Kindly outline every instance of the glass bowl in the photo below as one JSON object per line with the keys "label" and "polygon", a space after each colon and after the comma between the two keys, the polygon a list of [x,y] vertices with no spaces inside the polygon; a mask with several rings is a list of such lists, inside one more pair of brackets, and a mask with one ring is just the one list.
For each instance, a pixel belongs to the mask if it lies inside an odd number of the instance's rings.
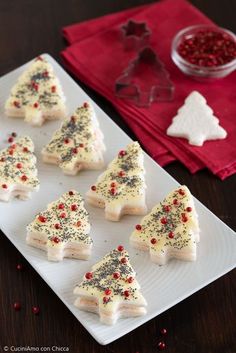
{"label": "glass bowl", "polygon": [[178,32],[174,38],[172,42],[171,55],[172,59],[179,69],[185,74],[190,76],[195,79],[203,81],[207,80],[207,81],[225,77],[236,69],[236,58],[234,58],[230,61],[226,63],[219,65],[205,66],[188,62],[184,57],[180,55],[179,51],[179,46],[186,40],[191,40],[197,37],[195,35],[205,31],[216,32],[222,35],[226,38],[230,39],[236,43],[236,38],[235,34],[228,30],[212,25],[195,25],[183,29]]}

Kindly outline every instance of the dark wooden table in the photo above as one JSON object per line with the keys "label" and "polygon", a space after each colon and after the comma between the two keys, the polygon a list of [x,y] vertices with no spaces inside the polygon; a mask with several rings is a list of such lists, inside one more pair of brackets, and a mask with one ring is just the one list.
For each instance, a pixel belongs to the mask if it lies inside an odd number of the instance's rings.
{"label": "dark wooden table", "polygon": [[[0,242],[1,253],[0,260],[0,348],[3,353],[3,346],[32,346],[36,349],[42,347],[68,347],[71,353],[102,353],[106,352],[123,353],[148,353],[157,352],[157,343],[160,339],[159,330],[163,327],[167,328],[168,334],[165,338],[168,353],[236,353],[236,310],[235,306],[236,284],[236,272],[232,271],[154,319],[122,338],[107,346],[100,346],[88,333],[40,277],[23,258],[5,236],[1,233]],[[47,52],[60,61],[59,52],[65,45],[60,33],[60,27],[148,2],[144,0],[132,0],[120,1],[102,0],[98,1],[90,0],[44,0],[40,1],[20,0],[0,0],[0,76],[21,65],[40,53]],[[222,182],[205,170],[192,176],[179,162],[164,168],[181,183],[187,184],[199,199],[230,227],[236,228],[235,205],[236,201],[236,175]],[[191,0],[194,4],[219,24],[236,32],[236,24],[235,20],[236,0]],[[91,90],[81,85],[91,96],[130,136],[134,137],[110,104]],[[12,308],[12,303],[19,299],[25,309],[16,313]],[[39,316],[32,315],[31,310],[32,305],[39,305],[42,310]],[[16,263],[24,263],[25,271],[20,273],[16,268]]]}

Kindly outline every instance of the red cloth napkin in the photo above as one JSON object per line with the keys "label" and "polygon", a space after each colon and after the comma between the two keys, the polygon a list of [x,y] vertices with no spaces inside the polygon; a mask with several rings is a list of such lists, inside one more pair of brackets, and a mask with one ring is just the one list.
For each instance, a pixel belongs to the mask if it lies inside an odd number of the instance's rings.
{"label": "red cloth napkin", "polygon": [[[62,32],[71,45],[61,53],[67,69],[87,84],[111,101],[134,132],[141,143],[149,153],[160,165],[164,165],[176,159],[180,160],[192,173],[206,167],[223,180],[236,171],[236,126],[234,122],[236,115],[236,106],[235,102],[236,94],[236,71],[226,78],[207,84],[194,81],[182,74],[173,63],[170,57],[171,41],[178,30],[190,25],[213,23],[185,0],[165,0],[160,2],[144,6],[64,28]],[[123,44],[120,37],[120,25],[126,22],[131,18],[137,22],[145,21],[152,31],[150,44],[158,54],[169,72],[176,88],[174,102],[154,103],[148,108],[137,107],[130,101],[116,98],[114,94],[114,85],[115,81],[132,60],[136,57],[137,53],[133,51],[123,51]],[[190,146],[186,140],[167,136],[166,131],[176,113],[177,109],[182,105],[187,95],[194,90],[197,90],[206,97],[216,116],[220,119],[220,124],[228,131],[228,136],[225,140],[221,140],[205,142],[203,147]]]}

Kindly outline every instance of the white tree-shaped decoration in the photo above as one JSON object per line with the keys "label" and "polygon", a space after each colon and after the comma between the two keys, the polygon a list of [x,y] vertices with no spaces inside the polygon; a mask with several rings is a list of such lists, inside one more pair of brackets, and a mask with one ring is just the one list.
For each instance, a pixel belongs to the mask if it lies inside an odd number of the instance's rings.
{"label": "white tree-shaped decoration", "polygon": [[167,135],[175,137],[180,137],[188,139],[189,144],[197,146],[202,146],[205,141],[208,140],[224,139],[227,135],[227,133],[219,124],[219,119],[213,115],[213,110],[208,106],[205,98],[197,91],[193,91],[186,99],[184,104],[178,111],[177,115],[173,119],[172,124],[168,127],[167,131]]}

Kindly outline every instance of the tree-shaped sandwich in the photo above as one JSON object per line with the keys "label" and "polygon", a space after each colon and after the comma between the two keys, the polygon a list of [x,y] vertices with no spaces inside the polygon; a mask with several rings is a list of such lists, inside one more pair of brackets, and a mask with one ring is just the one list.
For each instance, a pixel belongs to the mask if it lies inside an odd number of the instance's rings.
{"label": "tree-shaped sandwich", "polygon": [[133,142],[128,145],[126,149],[119,151],[117,156],[108,166],[107,170],[98,177],[97,182],[93,185],[87,193],[87,199],[89,203],[97,207],[105,208],[105,218],[114,221],[118,221],[123,214],[142,215],[146,213],[145,194],[146,185],[144,176],[145,172],[143,162],[143,153],[141,148],[137,142]]}
{"label": "tree-shaped sandwich", "polygon": [[136,274],[129,261],[129,256],[124,247],[120,245],[115,249],[110,252],[99,262],[92,267],[91,272],[85,273],[83,281],[75,287],[74,292],[78,297],[75,301],[75,306],[82,310],[97,313],[100,317],[100,321],[105,324],[111,325],[115,323],[119,317],[134,317],[146,314],[146,301],[140,291],[140,287],[135,277]]}
{"label": "tree-shaped sandwich", "polygon": [[193,198],[190,192],[186,186],[182,186],[172,192],[161,202],[153,208],[151,212],[142,219],[140,224],[136,225],[135,229],[131,235],[130,240],[131,245],[136,248],[145,251],[149,251],[152,261],[161,265],[165,264],[170,258],[174,258],[189,261],[196,261],[196,244],[199,240],[199,230],[198,219],[194,204]]}
{"label": "tree-shaped sandwich", "polygon": [[89,217],[88,213],[84,207],[84,203],[80,194],[74,190],[70,190],[62,195],[58,200],[49,204],[46,210],[37,215],[33,222],[28,225],[26,242],[30,245],[43,250],[47,251],[48,260],[55,261],[60,261],[65,257],[87,260],[90,255],[93,241],[89,235],[90,229]]}
{"label": "tree-shaped sandwich", "polygon": [[39,181],[37,177],[36,158],[34,154],[34,145],[31,139],[27,136],[18,139],[8,147],[0,151],[0,200],[4,201],[8,201],[14,197],[18,197],[23,200],[30,198],[31,192],[39,190]]}
{"label": "tree-shaped sandwich", "polygon": [[35,126],[41,126],[45,120],[64,118],[66,112],[65,103],[65,98],[59,81],[54,72],[51,64],[48,61],[39,55],[26,69],[21,75],[11,90],[10,96],[6,102],[5,107],[6,115],[11,117],[22,118],[28,123]]}
{"label": "tree-shaped sandwich", "polygon": [[54,134],[50,142],[42,149],[43,161],[47,163],[58,164],[65,174],[75,175],[80,169],[100,169],[104,166],[103,155],[105,148],[103,141],[103,135],[100,129],[93,107],[89,103],[85,102],[82,106],[77,108],[73,115],[65,120],[60,128]]}

